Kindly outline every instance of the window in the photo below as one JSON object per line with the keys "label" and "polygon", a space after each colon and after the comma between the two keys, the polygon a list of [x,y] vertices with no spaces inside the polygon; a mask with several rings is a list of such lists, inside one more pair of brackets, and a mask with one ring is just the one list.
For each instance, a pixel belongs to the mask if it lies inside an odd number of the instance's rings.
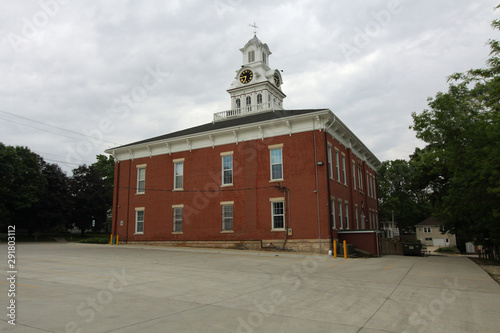
{"label": "window", "polygon": [[345,202],[345,228],[348,229],[350,228],[349,223],[349,209],[348,202]]}
{"label": "window", "polygon": [[342,180],[344,185],[347,185],[346,170],[346,165],[345,156],[346,155],[342,154],[342,174],[343,178]]}
{"label": "window", "polygon": [[257,97],[257,104],[260,104],[258,105],[262,104],[262,94],[258,94]]}
{"label": "window", "polygon": [[363,176],[361,165],[358,165],[358,173],[359,187],[360,191],[363,191]]}
{"label": "window", "polygon": [[232,152],[230,153],[222,153],[222,185],[232,185],[233,183],[233,157]]}
{"label": "window", "polygon": [[369,197],[373,197],[373,191],[372,176],[371,174],[367,174],[368,186]]}
{"label": "window", "polygon": [[233,204],[223,204],[222,207],[222,230],[225,231],[233,231]]}
{"label": "window", "polygon": [[146,170],[145,166],[137,166],[137,186],[136,193],[139,194],[145,193],[145,178]]}
{"label": "window", "polygon": [[425,240],[428,241],[432,241],[432,238],[430,237],[426,237]]}
{"label": "window", "polygon": [[333,178],[333,170],[332,153],[332,148],[329,144],[327,149],[328,155],[328,168],[329,176],[332,180]]}
{"label": "window", "polygon": [[423,229],[424,233],[431,233],[431,227],[424,227]]}
{"label": "window", "polygon": [[276,201],[271,203],[272,205],[272,229],[284,229],[284,201]]}
{"label": "window", "polygon": [[359,225],[358,210],[358,205],[355,205],[355,217],[356,229],[359,229]]}
{"label": "window", "polygon": [[365,214],[363,209],[361,209],[361,228],[364,229],[366,228],[366,219]]}
{"label": "window", "polygon": [[184,231],[182,229],[183,209],[183,206],[173,206],[173,232],[180,232]]}
{"label": "window", "polygon": [[238,99],[236,99],[236,108],[238,111],[241,107],[241,101],[238,97]]}
{"label": "window", "polygon": [[373,229],[372,222],[372,212],[373,211],[369,210],[369,228],[372,229]]}
{"label": "window", "polygon": [[247,111],[251,111],[252,110],[251,105],[251,96],[247,96],[246,99],[246,101]]}
{"label": "window", "polygon": [[335,229],[336,229],[336,225],[335,210],[335,199],[333,198],[331,198],[331,202],[330,203],[331,207],[332,223],[332,228]]}
{"label": "window", "polygon": [[248,54],[248,62],[254,62],[255,60],[255,51],[251,50],[253,51],[249,51]]}
{"label": "window", "polygon": [[271,176],[271,180],[282,180],[283,178],[283,171],[282,152],[282,148],[271,148],[270,151]]}
{"label": "window", "polygon": [[336,167],[337,182],[338,180],[340,183],[340,168],[339,151],[337,150],[335,150]]}
{"label": "window", "polygon": [[174,160],[174,190],[182,190],[183,188],[183,169],[184,159],[179,159],[181,160]]}
{"label": "window", "polygon": [[268,106],[270,109],[271,105],[271,97],[272,96],[268,95]]}
{"label": "window", "polygon": [[370,184],[371,186],[369,179],[370,181],[369,177],[369,173],[367,172],[366,171],[367,187],[367,194],[370,198]]}
{"label": "window", "polygon": [[140,234],[144,233],[144,208],[136,208],[136,218],[135,229],[135,233]]}
{"label": "window", "polygon": [[264,52],[262,52],[262,61],[266,64],[267,64],[267,60],[266,53]]}
{"label": "window", "polygon": [[339,219],[339,229],[343,229],[343,224],[342,207],[342,201],[340,200],[338,201]]}
{"label": "window", "polygon": [[352,169],[353,183],[353,187],[355,190],[357,186],[356,183],[356,165],[355,161],[352,161]]}

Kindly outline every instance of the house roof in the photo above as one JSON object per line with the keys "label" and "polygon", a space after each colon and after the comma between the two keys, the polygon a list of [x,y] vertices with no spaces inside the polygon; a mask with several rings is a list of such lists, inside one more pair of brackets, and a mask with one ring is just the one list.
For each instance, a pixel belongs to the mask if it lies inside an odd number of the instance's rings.
{"label": "house roof", "polygon": [[320,111],[328,111],[328,109],[304,109],[300,110],[277,110],[266,112],[257,113],[246,116],[230,118],[221,121],[213,122],[174,132],[151,138],[135,142],[110,149],[108,150],[123,148],[141,144],[190,135],[203,133],[226,128],[270,120],[283,118],[317,112]]}
{"label": "house roof", "polygon": [[438,226],[442,224],[442,221],[437,220],[435,217],[430,217],[422,221],[415,225],[418,226]]}

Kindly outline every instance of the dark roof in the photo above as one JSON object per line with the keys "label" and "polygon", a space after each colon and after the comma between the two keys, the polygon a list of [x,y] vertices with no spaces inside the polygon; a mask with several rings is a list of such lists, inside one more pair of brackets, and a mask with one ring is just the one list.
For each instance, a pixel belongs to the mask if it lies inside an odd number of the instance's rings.
{"label": "dark roof", "polygon": [[430,217],[415,225],[418,226],[432,226],[441,225],[442,223],[442,222],[438,220],[434,217]]}
{"label": "dark roof", "polygon": [[311,113],[315,112],[329,110],[327,109],[305,109],[303,110],[280,110],[258,113],[252,115],[230,118],[227,119],[209,123],[186,129],[139,141],[113,148],[111,149],[117,149],[131,146],[139,144],[143,144],[178,137],[212,131],[242,125],[276,119]]}

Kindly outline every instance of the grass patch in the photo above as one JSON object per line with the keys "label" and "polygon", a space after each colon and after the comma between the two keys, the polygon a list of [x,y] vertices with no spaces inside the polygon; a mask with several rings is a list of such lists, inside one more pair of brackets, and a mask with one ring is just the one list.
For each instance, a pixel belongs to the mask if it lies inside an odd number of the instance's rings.
{"label": "grass patch", "polygon": [[500,260],[487,259],[483,258],[470,258],[479,265],[484,266],[500,266]]}
{"label": "grass patch", "polygon": [[460,254],[460,251],[455,247],[442,247],[437,249],[433,252],[443,253],[452,254]]}

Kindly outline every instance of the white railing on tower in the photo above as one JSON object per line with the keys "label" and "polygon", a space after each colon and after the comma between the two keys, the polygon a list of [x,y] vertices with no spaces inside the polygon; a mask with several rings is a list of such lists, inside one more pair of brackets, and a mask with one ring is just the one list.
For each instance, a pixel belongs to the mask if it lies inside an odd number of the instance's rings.
{"label": "white railing on tower", "polygon": [[246,105],[240,108],[233,109],[214,113],[213,120],[214,122],[230,118],[249,115],[262,112],[277,110],[283,110],[282,106],[276,103],[268,102],[269,103],[264,103],[252,105]]}

